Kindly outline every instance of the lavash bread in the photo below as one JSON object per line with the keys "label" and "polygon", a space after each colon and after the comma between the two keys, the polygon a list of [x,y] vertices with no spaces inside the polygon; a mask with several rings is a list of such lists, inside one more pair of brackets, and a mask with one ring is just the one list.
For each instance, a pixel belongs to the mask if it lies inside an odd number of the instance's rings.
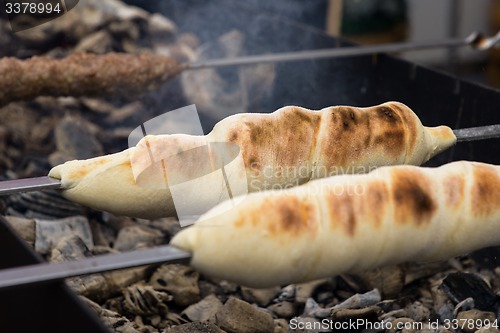
{"label": "lavash bread", "polygon": [[[284,107],[270,114],[237,114],[221,120],[207,136],[191,136],[182,134],[147,136],[140,141],[137,146],[118,153],[86,160],[70,161],[51,169],[49,176],[62,180],[63,194],[69,199],[87,206],[119,215],[151,219],[168,216],[174,216],[176,212],[167,179],[188,179],[205,162],[195,159],[180,162],[167,172],[161,160],[174,154],[214,142],[228,142],[238,146],[243,160],[242,170],[233,170],[233,177],[243,179],[248,185],[248,192],[297,186],[314,179],[345,173],[365,173],[378,166],[405,164],[420,165],[455,143],[456,138],[451,129],[445,126],[425,127],[411,109],[399,102],[388,102],[377,106],[364,108],[345,106],[331,107],[316,111],[294,106]],[[202,204],[220,193],[214,193],[213,186],[201,186],[185,197],[192,201],[193,205]],[[150,167],[152,155],[154,167]]]}
{"label": "lavash bread", "polygon": [[194,225],[180,231],[171,241],[171,245],[193,253],[191,265],[200,272],[251,287],[267,287],[301,282],[410,261],[429,261],[445,259],[481,248],[500,244],[500,166],[461,161],[434,168],[407,166],[383,167],[364,175],[345,175],[316,180],[292,189],[250,194],[231,210],[227,210],[228,202],[215,207],[199,219]]}

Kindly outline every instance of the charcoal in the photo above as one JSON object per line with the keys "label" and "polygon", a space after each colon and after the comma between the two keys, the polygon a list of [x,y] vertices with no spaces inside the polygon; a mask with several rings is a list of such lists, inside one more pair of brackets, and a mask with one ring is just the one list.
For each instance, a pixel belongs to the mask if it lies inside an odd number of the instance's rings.
{"label": "charcoal", "polygon": [[291,325],[289,332],[294,333],[311,333],[324,332],[328,332],[331,330],[325,329],[315,329],[315,327],[321,327],[321,322],[318,320],[314,318],[306,317],[297,317],[292,319],[294,319],[294,325]]}
{"label": "charcoal", "polygon": [[106,31],[97,31],[90,34],[81,39],[75,47],[75,51],[83,51],[98,54],[102,54],[112,52],[114,48],[113,45],[114,43],[110,34]]}
{"label": "charcoal", "polygon": [[221,280],[216,282],[222,287],[222,289],[225,294],[233,294],[237,292],[239,288],[239,286],[235,283],[225,280]]}
{"label": "charcoal", "polygon": [[490,323],[493,325],[496,319],[496,316],[494,312],[481,311],[476,309],[471,310],[463,311],[458,314],[457,317],[458,322],[463,323],[468,323],[462,327],[461,327],[463,332],[468,333],[473,333],[482,326],[487,326],[486,323]]}
{"label": "charcoal", "polygon": [[108,249],[110,248],[111,244],[113,244],[116,238],[113,230],[107,226],[100,222],[93,220],[95,221],[90,221],[90,225],[92,233],[92,237],[94,241],[94,253],[96,247],[102,247]]}
{"label": "charcoal", "polygon": [[99,128],[91,124],[80,118],[69,116],[65,116],[55,129],[55,135],[57,151],[50,156],[49,160],[52,166],[64,163],[64,162],[77,159],[86,159],[99,156],[103,154],[103,149],[101,144],[97,140],[95,136],[98,131],[99,133]]}
{"label": "charcoal", "polygon": [[181,230],[181,227],[179,221],[175,218],[160,218],[162,219],[151,220],[153,221],[148,221],[148,225],[152,228],[154,228],[160,230],[171,238],[179,231]]}
{"label": "charcoal", "polygon": [[302,315],[300,316],[306,317],[310,317],[325,318],[330,315],[331,311],[331,309],[327,309],[323,308],[312,298],[308,298],[305,303],[304,309]]}
{"label": "charcoal", "polygon": [[163,265],[154,272],[149,282],[155,290],[165,291],[173,295],[173,302],[180,306],[188,306],[197,302],[200,300],[200,291],[198,284],[199,274],[191,268],[187,266],[176,264],[170,264],[166,265]]}
{"label": "charcoal", "polygon": [[473,298],[477,309],[486,311],[492,309],[495,305],[497,301],[497,297],[491,290],[487,284],[481,278],[475,274],[456,272],[448,275],[443,281],[441,287],[454,303],[458,303],[469,297]]}
{"label": "charcoal", "polygon": [[471,254],[471,258],[476,264],[479,267],[491,270],[494,270],[495,268],[500,266],[500,247],[489,247],[484,249],[478,250]]}
{"label": "charcoal", "polygon": [[278,295],[277,300],[280,301],[294,301],[296,296],[296,285],[294,284],[290,284],[292,285],[288,285],[283,288],[282,289]]}
{"label": "charcoal", "polygon": [[254,289],[256,288],[241,287],[241,292],[244,299],[248,302],[252,303],[256,303],[257,305],[265,307],[270,303],[272,299],[274,299],[280,290],[279,287],[272,288]]}
{"label": "charcoal", "polygon": [[291,302],[280,302],[271,305],[267,307],[267,309],[273,312],[277,317],[281,318],[290,319],[295,316],[297,315],[297,306],[295,303]]}
{"label": "charcoal", "polygon": [[173,297],[167,293],[155,290],[152,286],[142,283],[138,283],[127,287],[123,290],[124,300],[123,308],[129,313],[135,315],[144,315],[165,314],[169,311],[166,302],[170,301]]}
{"label": "charcoal", "polygon": [[91,255],[91,253],[89,249],[83,240],[79,236],[75,235],[67,235],[61,237],[56,243],[51,246],[50,251],[48,258],[50,262],[59,262],[75,260],[84,258]]}
{"label": "charcoal", "polygon": [[455,306],[454,313],[455,318],[457,314],[462,311],[467,311],[475,308],[475,303],[473,298],[471,297],[469,297],[459,303]]}
{"label": "charcoal", "polygon": [[76,216],[63,219],[49,221],[45,220],[36,219],[35,222],[36,237],[35,242],[35,249],[38,253],[45,254],[52,250],[52,249],[58,241],[66,236],[76,236],[80,238],[88,249],[92,249],[94,244],[93,242],[92,235],[88,221],[84,216]]}
{"label": "charcoal", "polygon": [[288,333],[289,331],[289,325],[287,320],[283,319],[274,319],[274,333]]}
{"label": "charcoal", "polygon": [[329,318],[335,322],[354,322],[360,320],[364,320],[370,322],[374,322],[378,321],[378,317],[380,313],[380,308],[375,306],[367,307],[360,309],[341,309],[333,310]]}
{"label": "charcoal", "polygon": [[336,309],[349,309],[362,308],[374,305],[381,301],[381,297],[380,293],[377,288],[363,294],[358,294],[354,295],[348,299],[332,308]]}
{"label": "charcoal", "polygon": [[224,331],[215,325],[211,323],[192,322],[194,323],[189,323],[173,327],[166,331],[166,333],[189,333],[193,332],[208,333],[222,333],[226,332]]}
{"label": "charcoal", "polygon": [[143,226],[135,225],[133,226],[128,226],[121,229],[118,234],[115,242],[113,248],[119,251],[127,251],[162,244],[164,241],[164,237],[162,233],[158,230],[157,230]]}
{"label": "charcoal", "polygon": [[407,305],[404,309],[406,313],[407,316],[413,319],[418,322],[423,322],[427,321],[430,317],[430,312],[428,308],[424,306],[421,302],[417,301]]}
{"label": "charcoal", "polygon": [[220,285],[212,281],[208,281],[203,279],[198,280],[198,284],[200,291],[200,298],[204,298],[213,294],[214,295],[218,297],[222,302],[226,302],[228,295],[224,293],[224,291]]}
{"label": "charcoal", "polygon": [[[72,278],[66,280],[67,284],[80,295],[85,296],[91,299],[96,300],[104,299],[110,296],[109,289],[107,286],[106,280],[102,274],[94,274],[92,275],[80,276]],[[48,258],[52,262],[61,262],[85,258],[91,254],[83,241],[76,235],[62,237],[52,249]]]}
{"label": "charcoal", "polygon": [[301,303],[305,303],[308,298],[313,296],[317,289],[323,286],[334,287],[333,282],[329,279],[321,279],[315,280],[310,282],[298,284],[295,285],[295,301]]}
{"label": "charcoal", "polygon": [[223,305],[221,301],[214,295],[209,295],[200,301],[187,307],[182,313],[184,315],[190,320],[194,322],[196,321],[203,322],[208,322],[215,323],[215,315],[220,309]]}
{"label": "charcoal", "polygon": [[260,310],[246,302],[233,297],[230,297],[221,309],[217,312],[216,317],[218,326],[222,329],[229,332],[247,333],[270,333],[274,332],[274,322],[272,316],[265,312]]}
{"label": "charcoal", "polygon": [[27,242],[30,246],[34,248],[35,244],[36,237],[35,226],[35,219],[28,219],[20,217],[10,216],[5,216],[5,219],[23,240]]}
{"label": "charcoal", "polygon": [[451,320],[455,318],[454,311],[455,307],[453,303],[442,289],[437,286],[432,287],[433,305],[433,309],[436,314],[440,320],[444,322],[446,320]]}
{"label": "charcoal", "polygon": [[177,28],[174,22],[163,16],[157,13],[152,14],[147,22],[148,24],[148,34],[149,38],[154,39],[158,39],[162,41],[170,37],[174,37],[177,31]]}
{"label": "charcoal", "polygon": [[364,284],[367,289],[373,289],[375,288],[380,291],[381,295],[385,298],[394,298],[400,293],[403,288],[405,284],[405,273],[403,269],[399,266],[392,266],[373,270],[358,275],[361,280]]}
{"label": "charcoal", "polygon": [[81,296],[79,298],[98,314],[102,321],[111,329],[116,332],[127,333],[140,333],[140,331],[135,327],[134,323],[130,321],[125,317],[116,312],[106,309],[102,307],[97,303],[85,297]]}
{"label": "charcoal", "polygon": [[401,332],[408,333],[416,333],[417,331],[416,329],[412,329],[412,324],[416,321],[411,318],[399,318],[392,321],[392,327],[385,332],[390,333],[394,333],[398,332],[397,328],[398,326],[407,327],[407,328],[402,329]]}
{"label": "charcoal", "polygon": [[85,215],[87,209],[77,204],[71,202],[61,196],[58,192],[52,191],[40,191],[38,192],[31,192],[14,194],[7,197],[5,201],[8,207],[22,215],[29,218],[37,218],[46,219],[63,218],[78,215]]}
{"label": "charcoal", "polygon": [[137,268],[123,269],[125,270],[113,271],[107,272],[102,274],[106,281],[106,289],[109,295],[115,295],[124,288],[133,284],[137,282],[145,279],[149,271],[149,267],[135,267]]}

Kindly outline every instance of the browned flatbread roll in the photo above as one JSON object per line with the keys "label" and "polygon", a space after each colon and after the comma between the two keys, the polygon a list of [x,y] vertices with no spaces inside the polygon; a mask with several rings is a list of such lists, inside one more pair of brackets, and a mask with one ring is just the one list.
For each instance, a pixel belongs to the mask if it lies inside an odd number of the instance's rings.
{"label": "browned flatbread roll", "polygon": [[500,244],[500,166],[461,161],[434,168],[407,166],[382,167],[365,175],[345,175],[316,180],[292,189],[249,194],[243,201],[230,210],[225,209],[232,204],[227,202],[213,208],[192,226],[179,232],[171,241],[171,245],[193,253],[191,265],[200,272],[251,287],[265,287],[295,283],[410,261],[429,261],[447,258],[481,248]]}
{"label": "browned flatbread roll", "polygon": [[[227,142],[236,144],[239,148],[243,162],[240,169],[233,169],[232,178],[244,181],[249,192],[270,189],[279,189],[291,187],[305,183],[312,179],[347,173],[364,173],[379,166],[403,164],[420,165],[456,142],[456,138],[451,129],[445,126],[425,127],[411,109],[399,102],[388,102],[374,107],[362,108],[338,106],[315,111],[293,106],[284,107],[271,114],[237,114],[224,119],[215,125],[214,129],[207,136],[170,135],[146,136],[137,146],[116,154],[85,160],[71,161],[55,167],[50,171],[49,176],[62,180],[64,195],[71,200],[101,210],[116,214],[149,219],[175,215],[175,209],[169,184],[170,179],[189,179],[196,176],[203,162],[195,158],[183,160],[167,171],[160,159],[213,142]],[[201,185],[184,196],[195,205],[200,205],[220,195],[214,185]],[[147,168],[151,163],[151,156],[155,156],[156,168]],[[217,156],[212,156],[212,160],[217,160]]]}

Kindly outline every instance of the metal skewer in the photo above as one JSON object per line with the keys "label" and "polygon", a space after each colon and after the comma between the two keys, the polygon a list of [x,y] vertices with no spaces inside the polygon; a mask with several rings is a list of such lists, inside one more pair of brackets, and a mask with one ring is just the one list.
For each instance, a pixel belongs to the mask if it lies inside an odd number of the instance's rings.
{"label": "metal skewer", "polygon": [[496,124],[498,125],[493,125],[477,127],[458,129],[452,130],[457,138],[457,142],[461,142],[482,140],[487,139],[500,138],[500,124]]}
{"label": "metal skewer", "polygon": [[0,195],[6,195],[23,192],[37,191],[41,190],[56,189],[60,189],[62,184],[60,180],[51,177],[46,176],[40,177],[20,179],[0,181]]}
{"label": "metal skewer", "polygon": [[439,41],[427,41],[407,43],[393,43],[370,46],[354,46],[302,51],[279,53],[264,55],[245,56],[239,57],[208,60],[187,64],[185,70],[245,65],[253,64],[281,62],[305,60],[352,56],[356,56],[383,53],[390,53],[417,50],[469,46],[479,50],[486,50],[496,46],[500,40],[500,32],[491,37],[485,37],[476,32],[463,39],[450,39]]}
{"label": "metal skewer", "polygon": [[57,263],[44,263],[14,268],[6,269],[0,271],[0,289],[13,288],[11,287],[23,286],[55,281],[77,276],[135,267],[154,264],[169,263],[177,263],[188,262],[191,257],[190,253],[168,246],[158,246],[158,247],[115,254],[109,254],[90,257],[73,261],[68,261]]}

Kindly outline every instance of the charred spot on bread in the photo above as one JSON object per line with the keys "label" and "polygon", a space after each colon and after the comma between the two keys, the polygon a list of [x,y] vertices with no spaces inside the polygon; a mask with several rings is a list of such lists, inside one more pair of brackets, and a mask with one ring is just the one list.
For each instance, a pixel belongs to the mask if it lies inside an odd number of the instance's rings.
{"label": "charred spot on bread", "polygon": [[338,109],[338,113],[339,113],[342,120],[342,127],[344,131],[354,131],[356,130],[356,126],[358,122],[352,107],[339,107]]}
{"label": "charred spot on bread", "polygon": [[389,195],[388,194],[387,185],[382,181],[376,181],[368,184],[366,191],[366,195],[367,205],[369,210],[367,213],[368,215],[373,216],[374,223],[377,227],[381,225],[386,205],[387,205]]}
{"label": "charred spot on bread", "polygon": [[354,201],[352,197],[347,190],[341,193],[337,193],[333,190],[326,194],[328,200],[326,200],[332,228],[336,228],[340,227],[351,237],[355,235],[356,228],[357,222],[356,215],[354,209]]}
{"label": "charred spot on bread", "polygon": [[417,225],[424,224],[430,222],[431,218],[437,207],[431,194],[431,184],[423,173],[412,171],[414,170],[394,170],[392,174],[392,190],[395,208],[396,222],[401,223],[412,222]]}
{"label": "charred spot on bread", "polygon": [[247,125],[250,131],[250,139],[251,143],[256,144],[261,144],[266,141],[263,137],[264,129],[263,131],[262,125],[257,125],[249,122]]}
{"label": "charred spot on bread", "polygon": [[229,140],[230,142],[234,142],[238,140],[238,131],[235,129],[231,131],[229,135]]}
{"label": "charred spot on bread", "polygon": [[399,155],[404,149],[405,145],[405,132],[401,129],[396,128],[392,129],[388,129],[381,134],[376,136],[374,140],[374,145],[382,145],[387,153]]}
{"label": "charred spot on bread", "polygon": [[400,120],[395,113],[389,106],[386,105],[376,106],[376,113],[379,119],[391,123],[398,123],[401,121]]}
{"label": "charred spot on bread", "polygon": [[246,159],[248,162],[248,163],[247,167],[251,169],[253,171],[260,171],[262,168],[261,164],[260,164],[258,159],[255,155],[251,155]]}
{"label": "charred spot on bread", "polygon": [[471,207],[473,214],[481,216],[489,214],[500,206],[500,177],[497,171],[493,168],[485,165],[475,164],[473,173],[474,185],[471,192],[472,198],[472,207]]}
{"label": "charred spot on bread", "polygon": [[351,236],[351,237],[355,235],[357,220],[352,195],[347,194],[342,196],[342,209],[344,212],[344,221],[343,219],[344,226],[349,236]]}
{"label": "charred spot on bread", "polygon": [[349,111],[349,115],[352,120],[356,122],[356,118],[354,113],[351,109],[351,111]]}
{"label": "charred spot on bread", "polygon": [[408,142],[407,143],[407,154],[412,154],[416,146],[416,141],[419,134],[418,132],[419,124],[419,120],[415,115],[409,108],[404,105],[399,103],[394,102],[392,103],[388,103],[392,109],[396,110],[402,119],[405,125],[405,131],[406,133],[405,138]]}
{"label": "charred spot on bread", "polygon": [[369,147],[371,143],[372,137],[372,133],[370,118],[369,116],[365,116],[364,118],[366,131],[365,132],[364,146],[367,147]]}
{"label": "charred spot on bread", "polygon": [[301,237],[301,235],[305,233],[314,234],[317,229],[317,221],[313,206],[306,200],[301,200],[296,197],[289,196],[291,197],[285,197],[279,198],[271,203],[274,210],[277,214],[277,218],[276,223],[268,224],[267,227],[270,234],[276,234],[288,236],[285,235],[291,235],[297,237]]}
{"label": "charred spot on bread", "polygon": [[317,121],[318,115],[314,114],[311,114],[311,111],[309,110],[304,109],[300,107],[292,107],[291,112],[290,112],[296,119],[292,120],[295,122],[305,123],[309,124],[314,122]]}

